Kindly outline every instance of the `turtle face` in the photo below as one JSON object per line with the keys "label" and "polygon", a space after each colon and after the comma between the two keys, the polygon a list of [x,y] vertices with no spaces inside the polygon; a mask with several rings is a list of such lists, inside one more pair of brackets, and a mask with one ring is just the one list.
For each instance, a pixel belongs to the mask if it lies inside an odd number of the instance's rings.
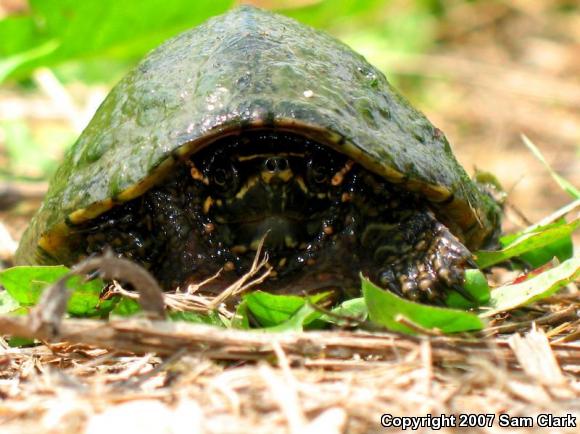
{"label": "turtle face", "polygon": [[346,157],[308,141],[296,147],[296,139],[289,136],[281,137],[264,134],[236,142],[217,150],[211,147],[190,162],[192,177],[206,187],[199,191],[203,199],[202,213],[213,223],[219,238],[227,241],[232,252],[242,254],[251,250],[255,251],[263,238],[266,248],[279,259],[297,250],[303,250],[318,239],[323,231],[325,216],[334,211],[340,187],[332,184],[333,177],[348,163]]}
{"label": "turtle face", "polygon": [[[336,263],[336,258],[346,255],[351,237],[343,234],[353,232],[354,220],[347,217],[351,207],[344,198],[344,175],[353,168],[354,163],[342,154],[297,135],[264,131],[223,139],[188,159],[191,206],[190,217],[199,222],[195,226],[203,228],[200,239],[210,256],[227,269],[247,270],[262,240],[269,256],[277,289],[285,285],[295,285],[297,276],[309,281],[297,284],[302,289],[329,285],[345,278],[344,267]],[[325,274],[324,282],[312,282]]]}

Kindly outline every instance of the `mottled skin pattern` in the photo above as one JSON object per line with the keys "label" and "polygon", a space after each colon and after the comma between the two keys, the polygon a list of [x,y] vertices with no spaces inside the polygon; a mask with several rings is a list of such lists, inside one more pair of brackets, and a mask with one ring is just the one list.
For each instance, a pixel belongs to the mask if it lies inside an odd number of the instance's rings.
{"label": "mottled skin pattern", "polygon": [[205,279],[222,267],[226,270],[212,284],[217,292],[248,270],[262,238],[273,270],[271,277],[262,287],[271,291],[300,293],[335,288],[343,295],[356,295],[358,286],[358,273],[362,271],[382,286],[408,298],[428,302],[441,302],[449,290],[461,290],[465,268],[470,262],[471,254],[436,218],[419,197],[388,183],[341,154],[297,135],[261,130],[223,139],[178,166],[165,182],[136,199],[76,228],[73,232],[82,233],[86,254],[99,253],[109,247],[121,255],[141,262],[153,272],[165,288],[169,290]]}

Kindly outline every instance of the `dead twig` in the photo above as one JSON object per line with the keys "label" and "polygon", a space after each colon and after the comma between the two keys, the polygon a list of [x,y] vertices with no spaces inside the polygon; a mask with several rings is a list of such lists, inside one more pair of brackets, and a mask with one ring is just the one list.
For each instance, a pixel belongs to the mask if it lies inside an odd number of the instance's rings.
{"label": "dead twig", "polygon": [[58,336],[60,324],[66,310],[71,291],[67,286],[67,281],[74,275],[86,276],[92,274],[97,270],[99,275],[106,279],[124,279],[140,292],[139,302],[145,314],[151,318],[160,319],[165,318],[165,307],[161,289],[153,276],[144,268],[129,260],[116,257],[106,253],[104,256],[88,258],[75,266],[64,276],[44,291],[37,305],[30,312],[30,330],[39,332],[39,339],[49,340],[53,337]]}
{"label": "dead twig", "polygon": [[572,305],[563,310],[556,312],[547,314],[541,317],[524,321],[512,323],[486,328],[482,333],[485,336],[490,336],[501,333],[511,333],[533,325],[532,324],[542,325],[559,324],[565,321],[570,320],[578,319],[578,315],[576,312],[576,307]]}
{"label": "dead twig", "polygon": [[35,201],[39,202],[45,195],[47,188],[47,183],[41,183],[8,182],[10,183],[0,183],[0,210],[8,210],[24,201]]}
{"label": "dead twig", "polygon": [[[170,355],[181,349],[188,352],[202,354],[209,358],[219,360],[267,360],[275,356],[274,345],[279,345],[286,354],[310,358],[333,358],[345,360],[356,356],[376,360],[395,360],[417,349],[423,339],[429,339],[433,363],[448,363],[465,362],[469,357],[493,359],[500,357],[509,365],[515,365],[517,361],[507,342],[500,340],[491,341],[444,337],[420,338],[393,333],[321,332],[270,334],[224,329],[204,325],[133,318],[114,320],[108,322],[85,319],[64,319],[60,325],[58,338],[63,341],[82,343],[115,350],[125,350],[140,354],[154,352],[161,355]],[[0,334],[18,336],[31,339],[51,340],[55,337],[46,328],[34,329],[27,316],[17,317],[0,316]],[[560,365],[580,366],[580,344],[569,343],[550,345]]]}

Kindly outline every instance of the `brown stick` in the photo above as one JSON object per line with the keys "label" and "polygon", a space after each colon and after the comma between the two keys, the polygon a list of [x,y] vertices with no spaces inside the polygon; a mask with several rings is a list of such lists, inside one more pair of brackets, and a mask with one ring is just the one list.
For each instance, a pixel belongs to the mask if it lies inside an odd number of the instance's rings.
{"label": "brown stick", "polygon": [[9,183],[0,183],[0,210],[7,210],[24,201],[41,201],[45,194],[47,189],[46,183],[34,183],[13,182]]}
{"label": "brown stick", "polygon": [[[208,358],[222,360],[263,360],[275,357],[274,345],[278,345],[286,354],[317,359],[330,358],[346,360],[356,356],[378,360],[396,360],[418,349],[422,340],[428,339],[432,348],[434,363],[467,362],[471,358],[493,360],[500,358],[513,365],[517,361],[506,342],[443,337],[424,337],[420,338],[393,333],[325,332],[290,333],[278,334],[221,329],[202,325],[132,318],[119,320],[105,321],[82,319],[64,319],[59,327],[58,339],[74,343],[82,343],[110,349],[126,350],[141,354],[153,352],[163,355],[170,355],[180,350],[202,354]],[[49,330],[44,329],[34,330],[28,316],[16,317],[0,316],[0,334],[17,336],[31,339],[50,340],[54,339]],[[561,344],[551,346],[559,362],[563,365],[580,365],[580,346],[571,344]]]}
{"label": "brown stick", "polygon": [[48,340],[59,335],[60,324],[67,307],[67,303],[71,295],[71,291],[66,286],[68,279],[74,275],[84,276],[97,271],[102,278],[110,280],[122,279],[132,285],[140,294],[138,301],[145,315],[153,319],[165,319],[165,306],[162,291],[154,277],[145,269],[139,265],[127,259],[114,257],[110,252],[102,256],[88,258],[73,267],[71,271],[45,290],[38,303],[31,311],[29,317],[29,325],[31,333],[41,335]]}

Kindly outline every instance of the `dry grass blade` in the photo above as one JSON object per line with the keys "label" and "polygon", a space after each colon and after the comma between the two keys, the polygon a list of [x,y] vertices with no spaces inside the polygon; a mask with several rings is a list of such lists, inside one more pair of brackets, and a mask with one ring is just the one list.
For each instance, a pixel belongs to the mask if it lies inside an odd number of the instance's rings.
{"label": "dry grass blade", "polygon": [[[176,311],[188,311],[202,313],[206,314],[215,310],[227,318],[232,318],[233,313],[226,308],[224,304],[227,300],[237,296],[255,286],[263,282],[270,274],[272,269],[268,262],[269,258],[267,254],[262,255],[265,236],[259,243],[251,268],[247,272],[216,296],[202,295],[197,294],[206,285],[219,277],[222,271],[221,269],[216,273],[203,281],[195,284],[190,284],[184,291],[168,292],[162,293],[164,305]],[[114,281],[112,286],[109,290],[109,294],[119,294],[125,297],[140,301],[141,294],[137,292],[125,290],[117,281]]]}
{"label": "dry grass blade", "polygon": [[528,319],[521,321],[489,327],[484,330],[483,335],[488,336],[492,336],[501,333],[509,333],[516,332],[534,324],[541,325],[548,325],[561,324],[565,321],[570,320],[575,320],[578,318],[578,314],[576,313],[577,307],[571,305],[555,312],[548,313],[538,318]]}
{"label": "dry grass blade", "polygon": [[509,343],[524,370],[530,375],[541,380],[547,384],[552,384],[559,385],[564,383],[564,378],[555,358],[546,335],[534,327],[524,338],[517,333],[510,338]]}
{"label": "dry grass blade", "polygon": [[[228,299],[245,291],[251,287],[264,281],[268,277],[271,272],[271,268],[268,263],[269,258],[266,252],[260,261],[260,258],[264,243],[268,233],[266,233],[260,241],[250,270],[210,302],[209,306],[213,309],[225,302]],[[251,280],[250,280],[264,268],[266,269],[261,275]]]}

